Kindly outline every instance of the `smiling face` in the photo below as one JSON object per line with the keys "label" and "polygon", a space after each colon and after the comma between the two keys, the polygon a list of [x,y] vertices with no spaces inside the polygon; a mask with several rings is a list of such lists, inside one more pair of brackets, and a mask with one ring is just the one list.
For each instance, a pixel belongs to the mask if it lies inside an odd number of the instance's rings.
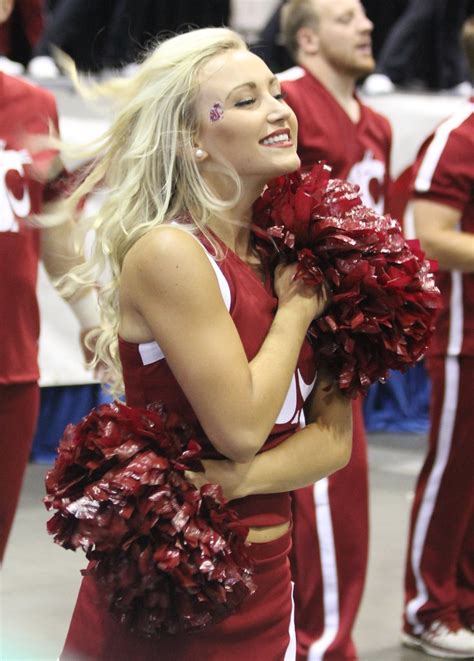
{"label": "smiling face", "polygon": [[199,120],[199,133],[196,146],[206,153],[205,163],[232,166],[243,182],[261,185],[267,182],[270,178],[296,170],[301,165],[296,151],[297,139],[297,122],[294,113],[283,100],[278,81],[260,58],[246,50],[232,50],[214,58],[207,63],[201,74],[201,87],[197,102],[197,109]]}
{"label": "smiling face", "polygon": [[314,7],[318,17],[317,28],[303,28],[313,34],[313,38],[302,42],[302,50],[308,48],[331,67],[340,73],[358,78],[372,72],[375,67],[375,62],[373,57],[371,36],[373,25],[366,15],[360,0],[313,0]]}
{"label": "smiling face", "polygon": [[8,20],[10,16],[13,9],[14,4],[14,0],[0,0],[0,24]]}

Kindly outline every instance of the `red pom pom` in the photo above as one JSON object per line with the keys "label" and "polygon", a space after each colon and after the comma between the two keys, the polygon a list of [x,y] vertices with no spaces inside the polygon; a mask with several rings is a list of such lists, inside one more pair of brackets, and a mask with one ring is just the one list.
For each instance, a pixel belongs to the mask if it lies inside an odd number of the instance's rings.
{"label": "red pom pom", "polygon": [[227,507],[219,486],[208,484],[198,490],[184,478],[184,469],[202,470],[198,457],[201,449],[191,429],[174,414],[168,415],[158,404],[143,410],[117,403],[96,408],[78,424],[67,427],[61,440],[55,465],[46,478],[46,508],[58,510],[47,524],[48,532],[66,549],[82,548],[92,563],[83,574],[92,574],[101,585],[105,600],[110,610],[132,629],[148,635],[198,630],[234,612],[245,597],[254,592],[251,563],[245,551],[248,528],[241,524],[235,512]]}
{"label": "red pom pom", "polygon": [[388,215],[382,216],[362,205],[357,186],[330,177],[330,168],[320,163],[309,172],[298,172],[271,181],[254,206],[254,230],[260,250],[271,262],[276,256],[286,262],[298,264],[296,277],[316,286],[325,280],[332,292],[332,304],[323,316],[314,321],[310,329],[318,355],[324,358],[330,370],[335,374],[341,391],[351,397],[366,392],[371,383],[387,378],[389,369],[404,371],[423,356],[433,332],[439,296],[429,264],[419,246],[404,240],[399,223]]}

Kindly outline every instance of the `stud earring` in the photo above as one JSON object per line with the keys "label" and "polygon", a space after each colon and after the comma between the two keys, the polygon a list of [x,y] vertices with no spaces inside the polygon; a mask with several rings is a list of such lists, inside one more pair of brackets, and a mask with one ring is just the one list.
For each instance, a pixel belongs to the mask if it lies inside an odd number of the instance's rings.
{"label": "stud earring", "polygon": [[195,151],[195,155],[197,159],[202,159],[204,156],[204,152],[202,149],[198,148]]}

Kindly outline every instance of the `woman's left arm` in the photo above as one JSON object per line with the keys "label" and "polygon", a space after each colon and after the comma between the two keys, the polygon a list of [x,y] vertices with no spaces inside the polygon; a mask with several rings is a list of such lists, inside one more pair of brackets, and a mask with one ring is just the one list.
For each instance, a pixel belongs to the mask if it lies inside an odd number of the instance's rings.
{"label": "woman's left arm", "polygon": [[344,467],[350,459],[352,444],[352,402],[341,394],[330,378],[323,374],[320,376],[306,407],[308,423],[306,427],[296,432],[275,448],[257,455],[248,463],[238,463],[228,460],[204,460],[205,473],[187,472],[188,478],[198,486],[207,483],[221,483],[225,497],[229,500],[257,494],[265,494],[291,491],[308,485]]}

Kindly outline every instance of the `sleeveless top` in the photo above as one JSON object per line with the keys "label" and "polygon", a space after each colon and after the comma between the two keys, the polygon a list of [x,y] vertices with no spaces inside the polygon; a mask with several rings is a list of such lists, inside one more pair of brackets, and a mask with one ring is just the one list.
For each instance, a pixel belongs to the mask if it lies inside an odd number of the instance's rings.
{"label": "sleeveless top", "polygon": [[[276,312],[278,301],[273,292],[271,279],[267,276],[265,285],[251,268],[232,251],[223,245],[224,257],[212,257],[212,248],[203,236],[198,239],[209,259],[217,278],[223,299],[237,329],[249,362],[258,352],[272,324]],[[162,401],[169,411],[174,411],[196,427],[205,459],[216,459],[223,458],[207,440],[192,408],[170,368],[162,351],[155,341],[139,344],[135,344],[119,338],[119,352],[122,365],[127,405],[142,407],[156,401]],[[309,340],[305,339],[285,401],[270,434],[260,452],[264,452],[276,446],[305,424],[303,408],[304,402],[312,390],[316,377],[314,352]],[[249,496],[232,501],[232,506],[246,525],[273,525],[282,523],[291,519],[290,498],[288,493]]]}

